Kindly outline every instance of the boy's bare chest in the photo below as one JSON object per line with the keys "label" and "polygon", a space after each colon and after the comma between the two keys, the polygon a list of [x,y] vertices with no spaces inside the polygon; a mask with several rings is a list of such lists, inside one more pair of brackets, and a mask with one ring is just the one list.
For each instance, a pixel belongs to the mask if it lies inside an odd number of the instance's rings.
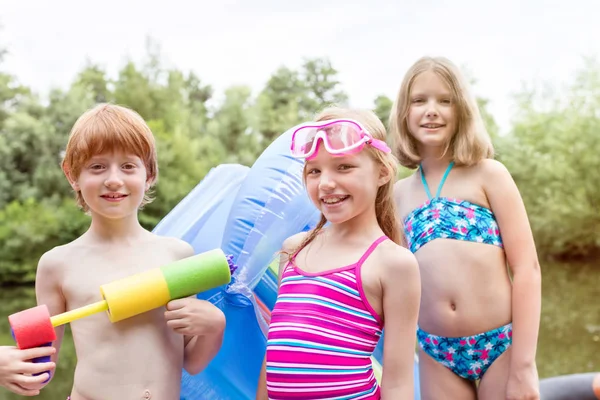
{"label": "boy's bare chest", "polygon": [[100,287],[105,284],[160,267],[173,261],[172,257],[165,252],[142,250],[138,252],[118,251],[108,254],[90,254],[77,260],[69,260],[69,266],[65,270],[65,274],[62,286],[62,291],[69,309],[77,308],[101,300]]}

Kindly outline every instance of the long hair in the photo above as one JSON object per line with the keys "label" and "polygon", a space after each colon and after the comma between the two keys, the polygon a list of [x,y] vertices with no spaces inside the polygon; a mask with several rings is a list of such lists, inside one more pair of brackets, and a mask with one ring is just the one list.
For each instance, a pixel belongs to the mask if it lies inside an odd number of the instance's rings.
{"label": "long hair", "polygon": [[416,78],[423,72],[432,71],[447,85],[451,92],[457,123],[456,131],[446,146],[444,153],[449,151],[456,165],[473,165],[485,158],[494,158],[494,149],[490,137],[485,127],[476,101],[469,91],[467,83],[458,68],[449,60],[443,57],[423,57],[413,64],[405,75],[390,115],[389,126],[394,151],[401,165],[413,169],[419,166],[422,159],[418,153],[417,142],[410,132],[407,121],[410,109],[412,87]]}

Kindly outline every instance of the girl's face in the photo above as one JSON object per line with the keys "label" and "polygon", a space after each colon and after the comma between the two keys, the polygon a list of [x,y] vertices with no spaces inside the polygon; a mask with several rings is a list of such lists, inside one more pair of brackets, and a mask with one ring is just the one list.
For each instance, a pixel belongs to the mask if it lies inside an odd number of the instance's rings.
{"label": "girl's face", "polygon": [[408,129],[422,150],[444,147],[455,133],[457,128],[454,101],[450,89],[434,71],[425,71],[415,78],[410,92],[409,101],[409,111],[407,119]]}
{"label": "girl's face", "polygon": [[382,177],[381,168],[369,155],[365,150],[353,155],[335,156],[328,153],[321,140],[315,157],[305,163],[307,191],[312,201],[330,223],[336,224],[343,223],[370,212],[374,212],[376,195],[379,187],[386,182],[386,178]]}

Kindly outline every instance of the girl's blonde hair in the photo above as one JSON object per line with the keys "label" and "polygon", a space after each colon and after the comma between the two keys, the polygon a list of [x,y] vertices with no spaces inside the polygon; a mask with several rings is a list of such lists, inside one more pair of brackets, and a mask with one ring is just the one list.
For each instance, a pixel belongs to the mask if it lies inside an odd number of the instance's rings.
{"label": "girl's blonde hair", "polygon": [[[373,160],[387,170],[390,178],[388,182],[379,187],[376,195],[375,204],[375,210],[378,224],[386,236],[395,243],[400,244],[400,234],[396,217],[396,207],[393,195],[394,185],[398,167],[397,162],[393,155],[381,151],[367,145],[361,151],[366,151]],[[366,110],[329,107],[318,114],[315,120],[317,122],[336,119],[352,119],[357,121],[363,125],[375,139],[386,141],[386,128],[373,111]],[[299,246],[290,254],[290,258],[295,256],[304,247],[311,243],[327,222],[327,221],[322,213],[320,220],[315,228],[311,230]],[[306,182],[306,166],[304,172],[304,179]]]}
{"label": "girl's blonde hair", "polygon": [[[82,167],[94,156],[105,152],[118,151],[125,151],[137,156],[144,162],[150,187],[156,183],[158,176],[158,166],[155,139],[149,127],[140,115],[131,109],[117,105],[102,103],[90,109],[80,116],[72,128],[68,141],[61,167],[71,180],[75,180],[79,177]],[[85,212],[89,211],[88,205],[86,204],[80,191],[75,194],[77,203]],[[147,190],[141,205],[142,207],[153,200]]]}
{"label": "girl's blonde hair", "polygon": [[456,165],[473,165],[485,158],[494,158],[494,149],[490,137],[485,127],[475,98],[470,94],[467,83],[458,68],[449,60],[443,57],[422,57],[406,72],[392,110],[389,121],[390,132],[394,151],[401,165],[408,168],[414,168],[418,167],[422,159],[418,152],[417,143],[409,130],[407,120],[410,109],[412,87],[416,78],[422,73],[428,71],[434,72],[447,85],[451,92],[455,115],[457,120],[456,131],[446,146],[444,153],[445,155],[449,150]]}

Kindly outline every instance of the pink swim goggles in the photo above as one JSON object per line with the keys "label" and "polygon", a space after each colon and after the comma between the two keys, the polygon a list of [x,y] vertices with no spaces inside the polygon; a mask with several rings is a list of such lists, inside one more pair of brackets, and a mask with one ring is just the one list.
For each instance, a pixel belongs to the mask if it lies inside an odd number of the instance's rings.
{"label": "pink swim goggles", "polygon": [[303,124],[294,131],[292,137],[291,152],[294,157],[309,159],[315,157],[317,152],[319,139],[323,141],[325,149],[332,155],[344,155],[353,154],[361,151],[367,143],[377,149],[386,153],[392,152],[385,142],[374,138],[360,123],[354,120],[346,119],[335,119],[318,122],[311,122]]}

